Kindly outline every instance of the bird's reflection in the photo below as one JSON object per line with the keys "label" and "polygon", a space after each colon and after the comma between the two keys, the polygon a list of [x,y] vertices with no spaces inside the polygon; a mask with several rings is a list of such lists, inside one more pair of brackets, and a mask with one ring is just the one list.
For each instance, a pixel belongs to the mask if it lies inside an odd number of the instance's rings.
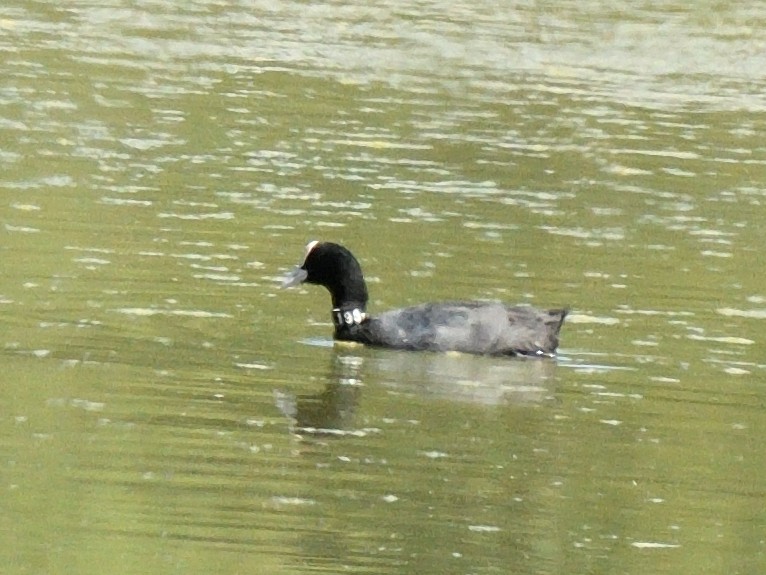
{"label": "bird's reflection", "polygon": [[335,352],[332,357],[332,364],[329,377],[329,382],[321,393],[315,394],[294,396],[280,392],[275,392],[277,407],[293,421],[294,432],[315,435],[342,435],[351,434],[351,422],[357,407],[362,388],[361,371],[364,359],[355,355]]}
{"label": "bird's reflection", "polygon": [[537,404],[550,397],[557,363],[548,359],[492,358],[463,354],[405,353],[394,351],[365,349],[357,354],[336,347],[332,355],[329,382],[321,393],[295,396],[275,391],[276,406],[291,420],[295,433],[327,436],[364,435],[368,430],[354,428],[353,419],[362,395],[363,381],[386,387],[389,392],[487,406]]}
{"label": "bird's reflection", "polygon": [[374,360],[376,375],[382,384],[395,391],[416,395],[490,406],[537,403],[550,395],[557,362],[548,359],[534,358],[498,358],[461,354],[409,354],[389,352],[379,356]]}

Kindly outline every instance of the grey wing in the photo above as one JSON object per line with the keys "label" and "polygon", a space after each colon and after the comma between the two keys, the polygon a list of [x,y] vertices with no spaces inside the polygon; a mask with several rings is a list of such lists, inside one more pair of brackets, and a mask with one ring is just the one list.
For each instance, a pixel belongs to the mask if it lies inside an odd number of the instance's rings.
{"label": "grey wing", "polygon": [[508,321],[506,317],[506,308],[501,304],[481,302],[439,302],[390,311],[379,316],[381,331],[388,346],[417,350],[450,351],[484,354],[508,353],[503,347],[508,340]]}

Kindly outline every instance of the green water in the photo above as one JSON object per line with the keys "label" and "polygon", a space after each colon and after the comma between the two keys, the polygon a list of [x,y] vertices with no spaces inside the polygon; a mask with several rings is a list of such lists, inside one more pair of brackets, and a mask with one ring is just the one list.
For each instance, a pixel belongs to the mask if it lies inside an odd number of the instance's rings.
{"label": "green water", "polygon": [[[760,573],[766,568],[765,373],[761,332],[766,310],[763,265],[766,165],[766,12],[760,4],[496,3],[389,2],[384,6],[282,2],[13,2],[0,8],[0,317],[4,392],[0,398],[0,563],[7,575],[48,573],[515,573]],[[332,345],[328,294],[315,286],[280,292],[278,282],[312,238],[343,242],[358,256],[370,281],[371,311],[439,299],[484,298],[572,308],[555,363],[399,352]]]}

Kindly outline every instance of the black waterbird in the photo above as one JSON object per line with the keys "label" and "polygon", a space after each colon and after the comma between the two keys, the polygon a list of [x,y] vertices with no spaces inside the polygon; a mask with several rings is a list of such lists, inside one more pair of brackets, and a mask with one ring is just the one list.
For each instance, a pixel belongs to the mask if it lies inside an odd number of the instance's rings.
{"label": "black waterbird", "polygon": [[367,313],[368,291],[359,262],[348,249],[336,243],[313,241],[307,244],[303,262],[284,279],[283,288],[306,282],[326,286],[331,296],[335,339],[389,348],[408,350],[453,351],[476,354],[537,356],[554,357],[558,343],[558,335],[568,311],[564,309],[542,310],[523,305],[507,305],[500,302],[482,301],[450,301],[430,303],[393,310],[374,316]]}

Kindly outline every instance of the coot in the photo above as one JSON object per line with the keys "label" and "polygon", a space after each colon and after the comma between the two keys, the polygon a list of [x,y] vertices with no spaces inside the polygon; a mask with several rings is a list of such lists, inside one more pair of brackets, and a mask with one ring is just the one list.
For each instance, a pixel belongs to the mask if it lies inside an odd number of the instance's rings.
{"label": "coot", "polygon": [[307,244],[303,263],[284,278],[283,287],[289,287],[303,282],[321,285],[330,290],[335,339],[404,350],[454,351],[476,354],[496,355],[553,356],[558,345],[558,335],[568,310],[564,309],[541,310],[528,306],[510,306],[499,302],[481,301],[450,301],[425,304],[389,311],[373,317],[367,313],[368,291],[359,263],[349,250],[336,243],[313,241]]}

